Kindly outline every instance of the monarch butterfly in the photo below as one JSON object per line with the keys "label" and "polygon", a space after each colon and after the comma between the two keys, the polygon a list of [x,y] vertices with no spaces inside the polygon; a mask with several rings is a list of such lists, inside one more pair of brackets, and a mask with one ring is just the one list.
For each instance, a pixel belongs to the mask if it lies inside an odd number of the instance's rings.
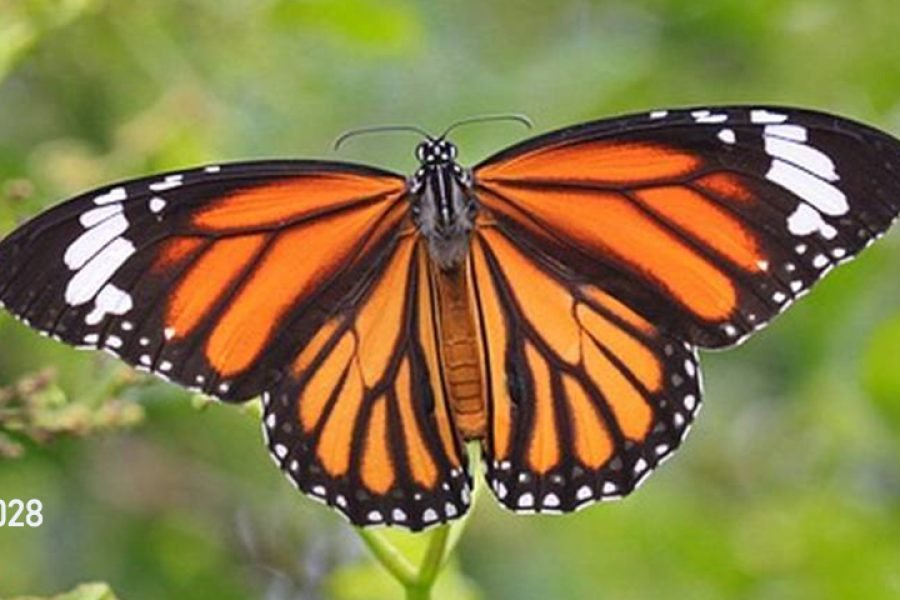
{"label": "monarch butterfly", "polygon": [[273,459],[301,491],[335,508],[357,525],[390,524],[416,530],[460,517],[469,507],[472,482],[462,442],[480,439],[490,488],[503,506],[518,512],[569,512],[592,503],[625,496],[680,445],[700,405],[702,385],[697,350],[735,345],[760,329],[839,263],[848,260],[885,232],[900,210],[900,142],[876,129],[827,114],[790,108],[737,106],[652,112],[581,124],[536,137],[497,153],[469,170],[456,163],[456,147],[444,136],[428,136],[417,146],[418,170],[409,178],[370,166],[305,160],[248,162],[201,167],[128,181],[87,192],[39,215],[0,242],[0,302],[23,322],[71,345],[108,350],[137,368],[233,403],[263,397],[263,427]]}

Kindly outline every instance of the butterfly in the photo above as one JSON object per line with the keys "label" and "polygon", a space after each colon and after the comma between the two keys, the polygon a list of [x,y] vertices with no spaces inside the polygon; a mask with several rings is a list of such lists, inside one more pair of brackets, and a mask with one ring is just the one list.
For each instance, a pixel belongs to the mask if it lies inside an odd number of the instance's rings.
{"label": "butterfly", "polygon": [[118,183],[82,194],[37,216],[0,242],[0,302],[24,323],[71,345],[106,350],[138,368],[231,403],[263,396],[263,428],[273,459],[300,491],[342,512],[354,525],[393,525],[416,530],[458,518],[468,510],[473,483],[463,444],[478,439],[482,447],[486,478],[499,503],[518,513],[563,513],[629,494],[681,444],[701,404],[699,349],[733,346],[764,326],[840,262],[847,261],[885,232],[900,211],[900,141],[878,130],[832,115],[792,108],[735,106],[650,112],[581,124],[526,140],[468,168],[456,163],[457,147],[444,136],[425,136],[415,149],[420,167],[409,177],[363,165],[305,160],[247,162],[207,166]]}

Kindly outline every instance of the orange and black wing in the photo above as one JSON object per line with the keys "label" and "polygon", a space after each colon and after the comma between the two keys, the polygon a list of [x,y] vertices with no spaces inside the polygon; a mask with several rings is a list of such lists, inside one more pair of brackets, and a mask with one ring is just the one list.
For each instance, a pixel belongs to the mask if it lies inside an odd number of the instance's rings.
{"label": "orange and black wing", "polygon": [[388,524],[418,530],[462,516],[469,507],[471,483],[465,457],[445,396],[437,359],[432,293],[426,248],[416,234],[410,232],[385,256],[376,276],[360,287],[356,301],[335,311],[317,330],[294,359],[283,383],[264,396],[264,425],[272,456],[298,487],[320,501],[335,507],[357,525]]}
{"label": "orange and black wing", "polygon": [[355,166],[307,161],[266,161],[205,167],[120,183],[84,194],[43,213],[15,231],[0,244],[0,302],[26,324],[75,346],[105,349],[133,365],[229,402],[252,398],[277,381],[310,331],[328,318],[335,302],[345,302],[398,240],[406,209],[404,179],[391,173]]}
{"label": "orange and black wing", "polygon": [[900,211],[900,142],[879,131],[832,115],[792,109],[725,107],[656,112],[576,126],[524,142],[485,161],[475,169],[478,198],[484,211],[509,235],[592,280],[668,333],[706,348],[732,345],[767,323],[837,264],[852,257],[887,229]]}
{"label": "orange and black wing", "polygon": [[669,336],[624,303],[561,264],[542,258],[492,225],[480,227],[473,244],[471,265],[487,375],[488,425],[484,444],[488,481],[499,501],[516,512],[568,512],[598,500],[617,498],[629,493],[657,464],[677,448],[687,431],[700,403],[700,378],[695,347]]}
{"label": "orange and black wing", "polygon": [[519,510],[569,510],[594,500],[623,495],[678,445],[701,398],[695,347],[723,347],[739,342],[767,323],[840,262],[848,260],[886,231],[900,210],[900,141],[869,127],[822,113],[780,108],[726,107],[655,112],[576,126],[527,141],[486,160],[473,170],[481,214],[472,253],[491,382],[487,473],[495,492],[507,506]]}

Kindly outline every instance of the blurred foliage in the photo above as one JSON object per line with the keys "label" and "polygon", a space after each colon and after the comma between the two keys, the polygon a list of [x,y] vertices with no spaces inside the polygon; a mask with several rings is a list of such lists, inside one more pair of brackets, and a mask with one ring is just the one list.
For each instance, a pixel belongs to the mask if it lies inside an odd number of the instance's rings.
{"label": "blurred foliage", "polygon": [[115,399],[116,391],[132,384],[136,378],[131,370],[121,369],[114,371],[108,381],[98,383],[93,399],[83,397],[77,402],[69,402],[61,388],[56,383],[56,372],[52,369],[47,369],[35,375],[24,377],[10,387],[0,387],[0,459],[20,457],[24,448],[14,440],[23,436],[35,443],[48,444],[61,435],[82,436],[118,428],[134,426],[142,420],[144,413],[142,407],[133,401]]}
{"label": "blurred foliage", "polygon": [[[407,122],[437,130],[457,117],[514,110],[529,114],[542,130],[621,112],[669,106],[731,102],[787,103],[833,110],[900,134],[900,6],[893,0],[772,0],[701,3],[678,0],[435,2],[408,0],[220,0],[128,2],[90,0],[0,0],[0,233],[61,198],[110,181],[195,163],[264,156],[325,156],[335,135],[360,125]],[[443,598],[900,598],[900,238],[895,231],[850,265],[841,268],[779,322],[736,351],[704,355],[708,403],[680,455],[628,500],[566,516],[519,518],[500,510],[486,493],[441,584]],[[268,461],[254,418],[220,404],[198,413],[176,388],[157,382],[108,387],[123,377],[119,363],[46,341],[4,314],[0,316],[0,383],[4,426],[2,448],[21,458],[0,460],[0,498],[41,498],[46,521],[39,529],[0,528],[0,595],[51,594],[89,580],[107,581],[121,598],[392,598],[400,589],[375,570],[352,531],[333,513],[298,496]],[[354,139],[341,156],[408,172],[415,139],[399,135]],[[463,162],[472,163],[522,136],[514,126],[496,124],[459,130]],[[138,419],[137,405],[147,413],[139,429],[121,429]],[[39,374],[52,365],[59,379]]]}
{"label": "blurred foliage", "polygon": [[34,596],[21,596],[9,600],[117,600],[115,594],[110,590],[108,585],[100,583],[92,583],[80,585],[75,589],[70,592],[50,597],[41,598]]}

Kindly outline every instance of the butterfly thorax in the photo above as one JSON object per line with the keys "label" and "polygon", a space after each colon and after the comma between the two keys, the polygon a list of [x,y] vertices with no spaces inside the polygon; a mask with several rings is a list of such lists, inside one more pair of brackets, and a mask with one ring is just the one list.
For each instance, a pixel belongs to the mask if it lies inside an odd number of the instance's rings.
{"label": "butterfly thorax", "polygon": [[408,186],[414,222],[428,242],[429,253],[433,261],[443,270],[455,269],[463,263],[468,251],[470,234],[474,226],[477,208],[472,188],[472,178],[470,172],[455,162],[457,150],[454,144],[442,139],[429,139],[417,146],[416,154],[421,166],[410,179]]}

